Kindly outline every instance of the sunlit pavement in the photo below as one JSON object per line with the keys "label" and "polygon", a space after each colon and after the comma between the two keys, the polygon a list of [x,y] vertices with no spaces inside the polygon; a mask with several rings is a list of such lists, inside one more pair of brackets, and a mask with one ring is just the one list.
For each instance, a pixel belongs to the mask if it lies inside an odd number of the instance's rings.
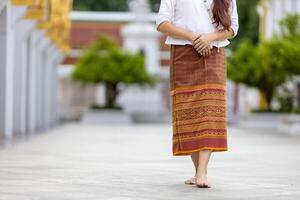
{"label": "sunlit pavement", "polygon": [[97,126],[74,124],[69,124],[10,147],[0,150],[0,200],[67,200],[71,199],[86,200],[93,199],[97,200],[124,199],[142,200],[147,199],[151,200],[156,199],[172,200],[177,199],[231,199],[268,199],[273,200],[300,199],[300,138],[292,138],[280,135],[271,131],[246,130],[230,127],[229,132],[229,151],[216,153],[213,154],[208,173],[212,189],[203,189],[183,184],[183,181],[193,175],[193,168],[189,157],[174,157],[171,153],[171,129],[168,125],[108,126]]}

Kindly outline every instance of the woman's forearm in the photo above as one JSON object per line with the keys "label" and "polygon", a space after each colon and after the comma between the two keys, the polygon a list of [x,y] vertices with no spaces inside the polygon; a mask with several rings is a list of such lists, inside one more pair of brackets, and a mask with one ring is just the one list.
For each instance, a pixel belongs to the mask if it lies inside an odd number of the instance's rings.
{"label": "woman's forearm", "polygon": [[214,32],[209,35],[211,35],[211,39],[214,41],[217,41],[229,39],[233,37],[234,33],[232,29],[230,29],[230,31],[223,29],[221,30],[219,30]]}
{"label": "woman's forearm", "polygon": [[173,38],[188,40],[192,42],[197,36],[197,35],[192,32],[179,27],[174,26],[174,25],[167,21],[165,21],[158,26],[157,30],[162,33]]}
{"label": "woman's forearm", "polygon": [[223,29],[224,30],[219,30],[211,33],[201,34],[197,38],[197,39],[193,41],[193,45],[198,52],[203,52],[207,50],[207,47],[210,47],[210,49],[215,41],[219,41],[231,38],[233,37],[234,33],[232,29],[230,29],[230,31]]}
{"label": "woman's forearm", "polygon": [[[173,24],[167,21],[165,21],[158,26],[157,30],[162,33],[173,38],[188,40],[192,42],[200,34],[197,34],[182,28],[174,26]],[[211,42],[212,41],[218,41],[232,38],[234,34],[233,30],[231,28],[230,31],[223,29],[210,33],[212,34],[209,34]]]}

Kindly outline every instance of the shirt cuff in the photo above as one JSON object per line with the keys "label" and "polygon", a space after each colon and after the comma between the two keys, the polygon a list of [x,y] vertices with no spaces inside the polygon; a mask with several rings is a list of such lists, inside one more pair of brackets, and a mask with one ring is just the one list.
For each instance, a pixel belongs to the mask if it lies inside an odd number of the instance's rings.
{"label": "shirt cuff", "polygon": [[234,26],[231,26],[232,31],[233,29],[234,34],[232,38],[236,36],[238,33],[238,27]]}
{"label": "shirt cuff", "polygon": [[218,47],[219,46],[218,41],[214,41],[211,43],[211,47],[216,46],[214,47]]}
{"label": "shirt cuff", "polygon": [[161,18],[157,18],[156,23],[156,28],[158,28],[158,26],[162,23],[166,21],[171,22],[171,20],[169,18],[165,17],[159,17]]}

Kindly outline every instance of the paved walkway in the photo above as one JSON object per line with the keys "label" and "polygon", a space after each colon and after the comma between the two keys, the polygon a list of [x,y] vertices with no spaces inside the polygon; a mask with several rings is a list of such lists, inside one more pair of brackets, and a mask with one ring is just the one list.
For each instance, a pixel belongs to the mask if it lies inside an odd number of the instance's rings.
{"label": "paved walkway", "polygon": [[112,127],[70,124],[20,143],[8,148],[0,150],[0,200],[129,200],[180,200],[202,199],[229,200],[241,199],[258,200],[295,200],[300,198],[300,138],[290,138],[269,132],[246,130],[235,128],[229,128],[229,151],[213,154],[208,173],[212,189],[201,189],[183,184],[184,180],[194,174],[189,157],[171,157],[171,140],[170,127],[165,125],[116,126]]}

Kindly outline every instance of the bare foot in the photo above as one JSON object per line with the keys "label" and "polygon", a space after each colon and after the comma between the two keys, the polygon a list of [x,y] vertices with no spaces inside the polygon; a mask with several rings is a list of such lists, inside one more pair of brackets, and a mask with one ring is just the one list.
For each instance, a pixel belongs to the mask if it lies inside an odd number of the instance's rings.
{"label": "bare foot", "polygon": [[194,177],[196,176],[192,177],[184,182],[186,184],[192,185],[196,184],[196,177]]}
{"label": "bare foot", "polygon": [[204,188],[210,188],[209,183],[208,185],[207,175],[207,171],[202,169],[198,169],[196,177],[196,183],[195,183],[197,187]]}

